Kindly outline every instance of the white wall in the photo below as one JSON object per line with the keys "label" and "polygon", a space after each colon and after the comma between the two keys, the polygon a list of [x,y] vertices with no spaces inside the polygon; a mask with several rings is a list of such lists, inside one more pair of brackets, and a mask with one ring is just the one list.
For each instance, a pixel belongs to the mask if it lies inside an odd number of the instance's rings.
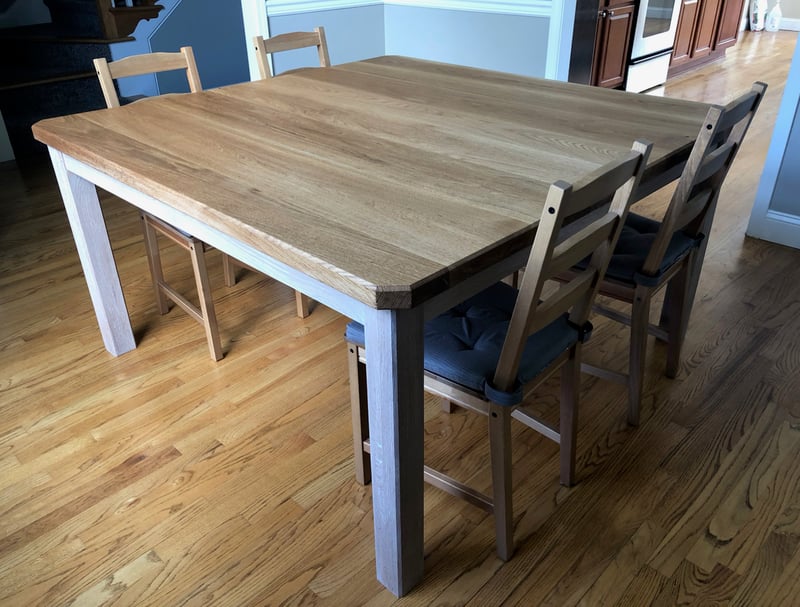
{"label": "white wall", "polygon": [[[257,20],[252,17],[245,24],[245,30],[268,30],[272,35],[324,24],[329,44],[333,64],[383,54],[398,54],[542,77],[567,80],[576,0],[261,0],[268,17],[268,25],[252,23]],[[246,10],[260,0],[240,0]],[[378,36],[383,36],[384,48],[377,48]],[[376,23],[376,14],[382,22]]]}
{"label": "white wall", "polygon": [[[387,4],[385,8],[386,54],[399,55],[544,78],[547,68],[547,57],[549,20],[541,16],[438,9],[404,5]],[[414,36],[408,35],[413,30]]]}
{"label": "white wall", "polygon": [[[268,22],[269,34],[274,35],[294,31],[309,31],[318,26],[324,26],[331,62],[335,65],[380,56],[386,53],[384,26],[384,6],[372,3],[335,10],[289,11],[276,10],[275,14],[270,12]],[[300,49],[277,54],[273,58],[275,73],[278,74],[287,70],[317,64],[319,60],[315,49]],[[253,61],[253,54],[248,57]]]}
{"label": "white wall", "polygon": [[[800,20],[800,0],[781,0],[781,10],[784,17],[790,19]],[[770,8],[775,5],[775,0],[770,0]]]}

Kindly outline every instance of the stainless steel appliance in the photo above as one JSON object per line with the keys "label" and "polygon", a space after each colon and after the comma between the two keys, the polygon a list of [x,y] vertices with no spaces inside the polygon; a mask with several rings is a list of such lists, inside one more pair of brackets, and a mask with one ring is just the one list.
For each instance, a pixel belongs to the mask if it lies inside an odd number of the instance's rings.
{"label": "stainless steel appliance", "polygon": [[673,49],[681,6],[681,0],[642,0],[639,7],[632,46],[631,59],[627,74],[626,91],[642,92],[661,85],[666,81],[670,58]]}

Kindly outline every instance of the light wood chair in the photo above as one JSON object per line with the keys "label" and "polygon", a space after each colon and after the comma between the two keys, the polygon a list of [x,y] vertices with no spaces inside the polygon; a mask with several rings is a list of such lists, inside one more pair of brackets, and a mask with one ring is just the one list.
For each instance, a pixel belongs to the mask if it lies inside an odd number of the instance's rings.
{"label": "light wood chair", "polygon": [[[159,312],[165,315],[169,310],[168,299],[175,303],[204,327],[211,357],[218,361],[224,356],[221,345],[218,326],[204,254],[210,247],[198,239],[143,211],[140,215],[144,234],[145,245]],[[94,64],[108,108],[120,107],[120,101],[114,81],[119,78],[177,70],[185,70],[191,93],[203,90],[191,46],[181,47],[180,52],[161,52],[131,56],[110,63],[104,58],[95,59]],[[191,258],[199,302],[196,306],[164,280],[158,238],[159,233],[189,252]],[[232,272],[230,258],[223,254],[223,265],[227,274]]]}
{"label": "light wood chair", "polygon": [[[331,66],[324,29],[320,26],[315,28],[313,32],[293,32],[277,35],[266,39],[261,36],[257,36],[253,38],[261,79],[266,79],[272,77],[272,72],[270,67],[269,56],[275,53],[303,48],[316,47],[318,52],[320,67],[327,67]],[[300,318],[305,318],[310,314],[311,300],[299,291],[295,291],[297,314]],[[235,280],[235,276],[226,274],[226,284],[231,284]]]}
{"label": "light wood chair", "polygon": [[310,47],[316,47],[318,52],[320,67],[329,67],[331,64],[328,51],[324,28],[320,26],[315,28],[313,32],[293,32],[277,35],[266,39],[261,36],[257,36],[253,38],[261,78],[265,79],[273,76],[268,57],[274,53]]}
{"label": "light wood chair", "polygon": [[[648,333],[667,344],[665,375],[673,379],[678,372],[680,357],[721,187],[766,90],[767,84],[756,82],[749,91],[724,107],[711,106],[661,223],[630,212],[604,280],[600,286],[600,294],[630,305],[630,315],[604,305],[595,305],[595,311],[616,321],[629,325],[631,333],[629,352],[628,373],[621,373],[587,364],[582,365],[585,372],[628,385],[628,422],[635,426],[639,423],[645,368],[645,356]],[[666,292],[658,325],[650,323],[650,311],[652,298],[665,286]]]}
{"label": "light wood chair", "polygon": [[[424,467],[425,480],[494,514],[498,555],[506,561],[513,553],[513,523],[510,419],[515,418],[560,444],[560,482],[570,486],[575,480],[575,443],[577,432],[581,349],[592,328],[587,321],[593,300],[628,212],[631,196],[646,165],[651,144],[637,141],[626,157],[610,163],[573,186],[560,180],[550,187],[519,291],[502,281],[425,324],[424,389],[458,405],[488,416],[493,493],[491,498],[438,471]],[[366,383],[364,328],[352,321],[347,328],[356,478],[364,484],[370,481],[368,413]],[[557,427],[535,416],[524,404],[524,400],[537,386],[560,369],[561,373],[560,421]],[[544,283],[587,256],[591,258],[584,270],[553,292],[545,292]],[[564,219],[582,214],[590,209],[595,210],[568,224]]]}

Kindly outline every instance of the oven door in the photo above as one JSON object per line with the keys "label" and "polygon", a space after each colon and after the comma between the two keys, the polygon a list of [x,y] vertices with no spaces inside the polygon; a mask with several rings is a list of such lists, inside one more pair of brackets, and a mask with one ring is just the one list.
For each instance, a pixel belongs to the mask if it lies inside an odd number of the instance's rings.
{"label": "oven door", "polygon": [[634,61],[642,57],[672,49],[675,38],[682,0],[642,0],[640,5],[635,28],[631,57]]}

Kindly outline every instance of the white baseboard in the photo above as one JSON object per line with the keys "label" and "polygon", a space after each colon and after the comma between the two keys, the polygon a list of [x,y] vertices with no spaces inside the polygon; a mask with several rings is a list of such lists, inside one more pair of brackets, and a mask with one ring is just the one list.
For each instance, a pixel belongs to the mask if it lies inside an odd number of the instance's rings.
{"label": "white baseboard", "polygon": [[780,25],[780,30],[796,31],[800,32],[800,19],[782,18]]}

